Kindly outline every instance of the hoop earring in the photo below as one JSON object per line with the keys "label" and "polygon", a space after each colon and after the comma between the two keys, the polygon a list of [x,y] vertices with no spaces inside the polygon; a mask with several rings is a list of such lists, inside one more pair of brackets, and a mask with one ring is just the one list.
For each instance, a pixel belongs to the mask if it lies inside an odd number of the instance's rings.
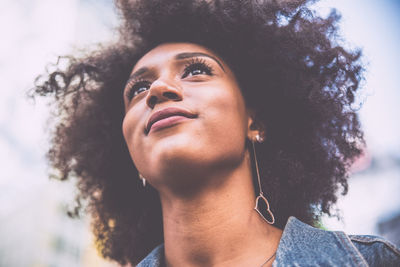
{"label": "hoop earring", "polygon": [[[255,162],[256,171],[258,180],[259,190],[260,191],[259,194],[256,199],[254,208],[265,221],[270,224],[274,224],[275,223],[275,219],[273,214],[270,209],[269,203],[268,201],[264,196],[261,185],[259,172],[258,163],[256,155],[254,140],[251,140],[253,149],[253,153]],[[272,220],[271,221],[267,220],[263,214],[260,211],[258,207],[259,201],[260,199],[264,201],[267,207],[267,211],[269,214]],[[259,134],[258,136],[257,134],[256,139],[260,144],[262,141],[262,139]]]}
{"label": "hoop earring", "polygon": [[139,177],[142,181],[143,185],[144,188],[146,185],[146,180],[139,172]]}

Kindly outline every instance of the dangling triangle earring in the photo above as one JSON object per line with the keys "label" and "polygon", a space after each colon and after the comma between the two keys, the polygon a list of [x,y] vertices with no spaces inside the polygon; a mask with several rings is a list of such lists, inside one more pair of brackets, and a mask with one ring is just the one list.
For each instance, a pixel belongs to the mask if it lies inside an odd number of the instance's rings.
{"label": "dangling triangle earring", "polygon": [[[257,174],[259,189],[260,190],[259,194],[256,199],[254,208],[265,221],[270,224],[274,224],[275,220],[274,216],[270,209],[269,203],[265,197],[264,196],[261,185],[259,172],[258,163],[256,155],[254,140],[251,140],[252,142],[253,151],[255,163],[256,170]],[[258,204],[260,199],[264,201],[265,202],[267,207],[267,211],[269,214],[272,220],[272,221],[267,220],[264,216],[260,211],[258,207]],[[261,143],[263,141],[259,134],[256,137],[257,142]]]}
{"label": "dangling triangle earring", "polygon": [[144,188],[146,185],[146,180],[139,172],[139,177],[142,181],[143,185]]}

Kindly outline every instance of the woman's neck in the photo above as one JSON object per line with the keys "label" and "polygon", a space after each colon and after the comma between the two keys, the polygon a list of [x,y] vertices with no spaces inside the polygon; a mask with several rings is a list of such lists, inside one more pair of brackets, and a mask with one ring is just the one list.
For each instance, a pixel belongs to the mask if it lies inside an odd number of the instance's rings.
{"label": "woman's neck", "polygon": [[184,266],[260,266],[276,251],[281,235],[281,230],[266,223],[253,208],[255,204],[255,198],[250,169],[249,160],[244,160],[243,164],[230,173],[228,177],[224,177],[224,183],[206,189],[190,198],[167,197],[160,193],[163,213],[164,241],[166,263],[167,267]]}

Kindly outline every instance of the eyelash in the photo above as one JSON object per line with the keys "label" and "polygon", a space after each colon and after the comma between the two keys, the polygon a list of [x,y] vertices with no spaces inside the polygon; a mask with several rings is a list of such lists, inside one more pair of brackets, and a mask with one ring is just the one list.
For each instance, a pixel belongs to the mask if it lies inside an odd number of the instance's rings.
{"label": "eyelash", "polygon": [[185,65],[184,70],[184,72],[181,78],[186,78],[190,73],[191,72],[195,70],[199,70],[204,71],[206,75],[212,76],[213,74],[213,69],[204,59],[200,58],[193,58]]}
{"label": "eyelash", "polygon": [[[198,58],[192,58],[184,67],[183,73],[181,77],[183,79],[187,77],[191,72],[195,70],[199,70],[205,73],[200,73],[206,75],[211,76],[215,73],[211,65],[208,64],[204,59]],[[151,84],[148,80],[140,79],[139,80],[133,81],[127,84],[128,89],[127,90],[126,96],[129,101],[133,99],[135,96],[139,95],[139,94],[144,91],[139,92],[139,88],[140,89],[144,87],[148,87],[147,89],[149,88]],[[192,75],[195,76],[197,75]]]}

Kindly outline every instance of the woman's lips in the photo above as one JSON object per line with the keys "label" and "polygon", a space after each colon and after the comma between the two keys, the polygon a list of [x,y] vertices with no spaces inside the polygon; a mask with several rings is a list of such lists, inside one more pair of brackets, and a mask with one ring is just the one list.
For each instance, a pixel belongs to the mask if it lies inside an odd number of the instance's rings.
{"label": "woman's lips", "polygon": [[175,116],[168,117],[164,119],[160,120],[159,120],[153,124],[152,125],[149,131],[149,133],[165,128],[172,126],[182,121],[186,120],[190,120],[190,118],[178,115],[173,115]]}
{"label": "woman's lips", "polygon": [[150,117],[146,125],[146,130],[148,134],[153,131],[162,129],[163,128],[169,127],[176,124],[181,121],[191,119],[196,117],[196,115],[188,110],[176,107],[169,107],[156,112],[152,115]]}

